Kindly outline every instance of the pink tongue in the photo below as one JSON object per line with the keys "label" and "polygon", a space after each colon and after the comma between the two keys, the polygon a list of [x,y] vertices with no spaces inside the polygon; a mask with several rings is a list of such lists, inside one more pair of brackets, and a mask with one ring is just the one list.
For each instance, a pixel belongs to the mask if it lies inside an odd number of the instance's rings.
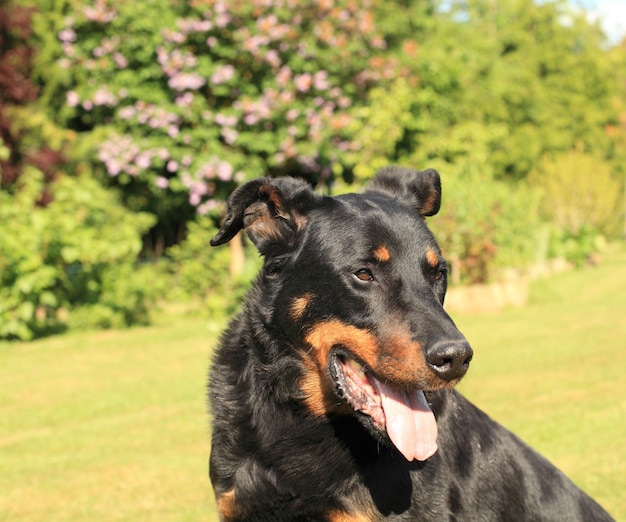
{"label": "pink tongue", "polygon": [[392,442],[408,461],[416,460],[425,461],[437,451],[437,426],[435,418],[426,401],[423,391],[418,390],[409,392],[382,383],[376,379],[372,379],[374,385],[381,398],[385,417],[387,433]]}

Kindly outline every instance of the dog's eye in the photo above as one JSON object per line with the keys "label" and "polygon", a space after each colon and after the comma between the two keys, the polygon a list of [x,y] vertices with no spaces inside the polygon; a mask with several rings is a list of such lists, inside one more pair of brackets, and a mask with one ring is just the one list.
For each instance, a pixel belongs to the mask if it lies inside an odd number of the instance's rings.
{"label": "dog's eye", "polygon": [[279,258],[271,260],[267,263],[266,270],[267,275],[271,276],[279,273],[285,263],[285,259]]}
{"label": "dog's eye", "polygon": [[437,281],[441,279],[445,275],[446,271],[444,268],[440,268],[435,272],[434,279]]}
{"label": "dog's eye", "polygon": [[360,269],[354,273],[354,275],[358,280],[366,282],[373,281],[374,277],[371,271],[367,269]]}

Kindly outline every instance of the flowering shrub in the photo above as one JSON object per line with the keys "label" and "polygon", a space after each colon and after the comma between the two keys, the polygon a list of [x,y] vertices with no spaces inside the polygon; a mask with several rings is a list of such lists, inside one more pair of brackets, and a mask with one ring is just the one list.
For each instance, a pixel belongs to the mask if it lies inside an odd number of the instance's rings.
{"label": "flowering shrub", "polygon": [[253,0],[246,2],[220,0],[121,2],[100,0],[81,3],[65,21],[57,36],[62,53],[57,62],[68,74],[64,114],[67,124],[79,131],[88,132],[97,150],[97,157],[110,176],[122,184],[135,187],[142,198],[150,197],[164,205],[164,192],[185,196],[188,204],[202,214],[209,212],[232,188],[233,183],[261,175],[288,173],[304,176],[316,182],[341,174],[351,144],[350,132],[354,111],[369,89],[380,79],[386,61],[373,59],[385,43],[376,30],[370,3],[345,0],[275,0]]}

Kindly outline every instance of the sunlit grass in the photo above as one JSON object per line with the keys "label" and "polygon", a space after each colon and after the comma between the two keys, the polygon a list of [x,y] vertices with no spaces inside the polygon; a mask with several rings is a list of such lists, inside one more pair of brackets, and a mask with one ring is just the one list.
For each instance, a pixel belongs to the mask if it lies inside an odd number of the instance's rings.
{"label": "sunlit grass", "polygon": [[600,266],[566,273],[535,282],[531,290],[531,303],[523,309],[511,309],[500,314],[454,318],[473,346],[476,353],[471,369],[461,389],[470,399],[537,449],[563,470],[580,486],[600,502],[619,520],[626,520],[626,384],[624,377],[626,369],[626,254],[617,252],[610,256]]}
{"label": "sunlit grass", "polygon": [[95,521],[210,520],[215,518],[207,471],[209,437],[205,387],[209,357],[216,335],[203,320],[177,320],[172,324],[126,331],[67,335],[30,344],[0,344],[0,521]]}
{"label": "sunlit grass", "polygon": [[[207,471],[209,432],[205,396],[206,375],[210,354],[217,340],[217,327],[205,319],[163,315],[156,326],[123,331],[72,334],[31,343],[0,344],[0,521],[40,522],[83,521],[216,521]],[[626,381],[621,373],[626,369],[626,255],[618,252],[599,267],[558,275],[534,284],[530,306],[491,315],[454,317],[475,348],[475,361],[461,389],[481,407],[551,459],[620,520],[626,520]]]}

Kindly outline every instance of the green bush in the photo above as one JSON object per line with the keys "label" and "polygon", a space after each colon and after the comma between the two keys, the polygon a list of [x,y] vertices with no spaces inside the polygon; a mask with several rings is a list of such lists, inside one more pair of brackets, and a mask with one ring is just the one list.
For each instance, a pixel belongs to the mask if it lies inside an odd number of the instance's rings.
{"label": "green bush", "polygon": [[122,207],[115,192],[105,189],[91,177],[62,177],[50,187],[52,202],[46,206],[39,206],[42,183],[42,173],[30,167],[10,191],[0,189],[0,338],[17,338],[25,340],[70,327],[116,327],[146,321],[153,285],[137,283],[142,271],[135,268],[136,258],[142,247],[141,236],[155,221],[149,214],[132,214]]}
{"label": "green bush", "polygon": [[542,210],[544,216],[570,235],[575,236],[581,233],[584,228],[591,228],[604,235],[611,236],[619,232],[620,219],[621,189],[620,184],[612,173],[612,166],[602,159],[580,151],[575,151],[544,158],[529,176],[529,182],[541,191],[544,199]]}
{"label": "green bush", "polygon": [[210,239],[216,234],[217,228],[209,216],[198,216],[197,220],[189,223],[186,239],[181,243],[170,248],[167,253],[170,260],[167,267],[172,283],[168,297],[171,300],[200,300],[214,318],[230,316],[240,303],[246,290],[261,264],[261,257],[255,254],[247,255],[243,270],[239,273],[229,275],[232,252],[226,247],[212,248],[209,244]]}
{"label": "green bush", "polygon": [[615,238],[619,234],[622,214],[620,206],[623,190],[619,182],[613,175],[611,165],[601,159],[577,150],[545,158],[529,176],[529,183],[540,192],[542,197],[541,211],[542,217],[551,223],[549,247],[551,255],[563,257],[579,266],[585,263],[594,253],[598,253],[607,238]]}
{"label": "green bush", "polygon": [[449,167],[450,174],[442,174],[443,194],[442,210],[429,223],[441,245],[452,269],[452,282],[466,284],[487,282],[498,278],[502,269],[514,267],[522,269],[537,261],[540,224],[537,208],[538,200],[537,193],[532,191],[523,183],[508,183],[497,181],[477,167],[473,171],[468,164],[463,170]]}

